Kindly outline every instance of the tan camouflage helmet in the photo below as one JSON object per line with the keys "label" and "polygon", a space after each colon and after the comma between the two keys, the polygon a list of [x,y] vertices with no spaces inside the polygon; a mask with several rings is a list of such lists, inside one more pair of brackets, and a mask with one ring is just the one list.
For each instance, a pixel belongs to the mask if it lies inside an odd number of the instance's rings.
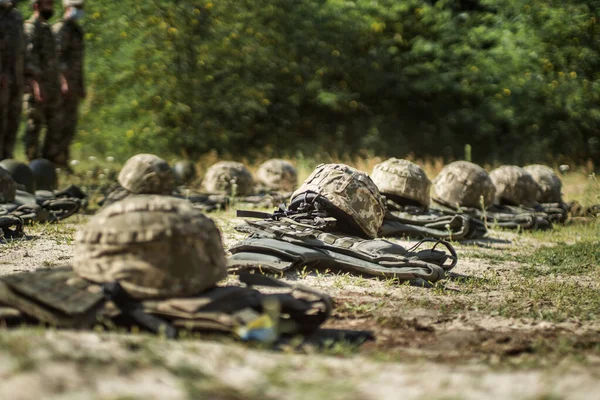
{"label": "tan camouflage helmet", "polygon": [[[211,166],[206,173],[203,182],[204,189],[211,193],[218,193],[223,194],[245,196],[252,193],[253,185],[254,181],[251,173],[242,163],[230,161],[222,161]],[[235,193],[233,191],[235,184]]]}
{"label": "tan camouflage helmet", "polygon": [[537,198],[539,187],[531,175],[521,167],[510,165],[504,165],[490,172],[490,177],[496,188],[495,202],[498,204],[533,206],[537,204]]}
{"label": "tan camouflage helmet", "polygon": [[478,208],[482,207],[481,201],[483,200],[485,209],[493,204],[495,193],[495,187],[487,172],[481,167],[473,163],[466,161],[456,161],[445,166],[433,182],[437,200],[438,199],[453,206],[460,206]]}
{"label": "tan camouflage helmet", "polygon": [[270,190],[286,192],[293,192],[297,187],[297,172],[294,166],[288,161],[281,159],[270,159],[260,165],[257,171],[257,180],[267,188]]}
{"label": "tan camouflage helmet", "polygon": [[122,168],[118,176],[118,181],[122,187],[134,194],[171,194],[175,187],[175,178],[171,168],[165,160],[153,154],[137,154],[129,159]]}
{"label": "tan camouflage helmet", "polygon": [[219,232],[213,221],[192,206],[191,202],[167,196],[134,195],[109,206],[98,213],[76,234],[73,264],[74,271],[82,277],[98,283],[118,282],[132,296],[139,299],[189,296],[204,291],[226,277],[225,257]]}
{"label": "tan camouflage helmet", "polygon": [[371,176],[373,182],[379,187],[380,192],[391,200],[398,198],[403,201],[414,202],[425,209],[428,209],[430,202],[430,194],[431,182],[422,168],[416,164],[410,161],[402,159],[391,158],[374,166]]}
{"label": "tan camouflage helmet", "polygon": [[0,168],[0,203],[10,203],[14,201],[16,195],[17,185],[10,173],[3,168]]}
{"label": "tan camouflage helmet", "polygon": [[553,169],[547,166],[538,164],[526,166],[523,169],[530,174],[538,185],[539,189],[537,199],[538,202],[543,203],[562,203],[562,183],[560,179]]}
{"label": "tan camouflage helmet", "polygon": [[343,164],[321,164],[315,170],[292,195],[292,203],[296,199],[303,197],[311,192],[325,199],[334,207],[350,218],[357,227],[368,237],[375,238],[382,224],[386,209],[383,197],[369,176],[365,173]]}

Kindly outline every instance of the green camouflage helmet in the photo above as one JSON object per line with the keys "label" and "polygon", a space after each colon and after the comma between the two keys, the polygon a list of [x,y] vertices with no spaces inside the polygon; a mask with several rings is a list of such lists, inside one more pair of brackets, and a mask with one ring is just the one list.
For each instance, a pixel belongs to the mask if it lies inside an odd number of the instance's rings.
{"label": "green camouflage helmet", "polygon": [[297,187],[297,172],[294,166],[288,161],[281,159],[270,159],[260,165],[257,171],[257,180],[270,190],[286,192],[293,192]]}
{"label": "green camouflage helmet", "polygon": [[122,168],[118,176],[118,181],[122,187],[134,194],[171,194],[175,187],[175,180],[173,172],[166,161],[156,155],[150,154],[137,154],[129,159]]}
{"label": "green camouflage helmet", "polygon": [[369,176],[365,173],[343,164],[321,164],[315,170],[292,195],[292,202],[309,194],[315,194],[325,199],[328,203],[347,217],[368,237],[375,238],[382,224],[386,209],[383,197]]}
{"label": "green camouflage helmet", "polygon": [[428,210],[430,203],[430,194],[431,182],[422,168],[416,164],[410,161],[402,159],[391,158],[375,166],[371,175],[373,181],[377,186],[382,194],[389,199],[402,203],[414,203]]}
{"label": "green camouflage helmet", "polygon": [[521,167],[509,165],[504,165],[490,172],[490,177],[496,188],[496,193],[495,200],[497,204],[502,204],[519,206],[522,205],[527,207],[536,205],[539,187],[531,175]]}
{"label": "green camouflage helmet", "polygon": [[0,162],[0,166],[9,172],[16,183],[22,185],[28,193],[35,194],[36,187],[33,173],[29,166],[22,162],[18,161],[14,159],[5,159]]}
{"label": "green camouflage helmet", "polygon": [[537,201],[541,203],[563,203],[561,192],[562,190],[562,183],[560,179],[553,169],[547,166],[538,164],[535,164],[524,167],[524,170],[530,174],[538,185],[539,189]]}
{"label": "green camouflage helmet", "polygon": [[[251,173],[242,163],[230,161],[222,161],[211,166],[206,173],[203,182],[204,187],[207,192],[212,193],[245,196],[252,193],[253,185],[253,178]],[[235,184],[235,192],[233,189]]]}
{"label": "green camouflage helmet", "polygon": [[487,208],[493,204],[495,193],[495,187],[488,173],[481,167],[473,163],[466,161],[456,161],[445,166],[433,182],[437,199],[453,206],[460,206],[478,208],[482,207],[481,201],[483,197],[484,207]]}
{"label": "green camouflage helmet", "polygon": [[168,196],[133,195],[104,209],[97,214],[76,234],[73,267],[76,273],[85,278],[98,283],[118,281],[129,294],[138,299],[149,298],[180,297],[199,293],[211,287],[227,276],[224,252],[219,231],[213,221],[194,208],[190,202]]}
{"label": "green camouflage helmet", "polygon": [[16,182],[13,179],[9,172],[2,168],[0,168],[0,203],[10,203],[14,202],[16,194],[17,186]]}
{"label": "green camouflage helmet", "polygon": [[187,184],[193,181],[197,176],[196,169],[194,163],[188,160],[182,160],[176,162],[173,167],[173,172],[176,180],[178,184],[182,185]]}

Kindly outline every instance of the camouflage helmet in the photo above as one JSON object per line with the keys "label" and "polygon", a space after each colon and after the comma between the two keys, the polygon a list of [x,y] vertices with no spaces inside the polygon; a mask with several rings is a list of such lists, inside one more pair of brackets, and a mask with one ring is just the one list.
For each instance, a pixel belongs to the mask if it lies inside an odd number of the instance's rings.
{"label": "camouflage helmet", "polygon": [[257,180],[270,190],[287,192],[291,192],[297,188],[297,180],[298,178],[296,169],[290,162],[282,159],[270,159],[260,165],[257,171]]}
{"label": "camouflage helmet", "polygon": [[377,186],[382,194],[391,200],[397,201],[401,203],[415,203],[427,210],[430,204],[430,194],[431,182],[422,168],[416,164],[410,161],[402,159],[391,158],[374,166],[371,176],[373,181]]}
{"label": "camouflage helmet", "polygon": [[535,164],[524,167],[524,170],[530,174],[538,185],[539,189],[538,194],[537,201],[541,203],[562,203],[562,196],[561,192],[562,188],[562,183],[560,179],[553,169],[547,166],[538,164]]}
{"label": "camouflage helmet", "polygon": [[135,194],[171,194],[175,187],[175,180],[173,172],[166,161],[156,155],[150,154],[138,154],[128,159],[118,175],[118,181],[124,189]]}
{"label": "camouflage helmet", "polygon": [[29,194],[34,194],[36,189],[35,183],[34,176],[32,171],[28,165],[22,162],[18,161],[14,159],[5,159],[0,162],[0,166],[10,173],[14,181],[18,184],[22,185]]}
{"label": "camouflage helmet", "polygon": [[490,172],[490,177],[496,189],[496,193],[495,200],[497,204],[532,206],[537,204],[537,197],[539,189],[538,185],[530,174],[521,167],[510,165],[504,165]]}
{"label": "camouflage helmet", "polygon": [[188,160],[182,160],[176,162],[173,167],[173,172],[177,183],[182,185],[187,184],[194,180],[197,176],[196,169],[194,163]]}
{"label": "camouflage helmet", "polygon": [[386,209],[383,197],[369,176],[365,173],[343,164],[321,164],[315,170],[292,195],[292,204],[297,204],[302,199],[312,194],[326,200],[327,205],[332,207],[333,213],[341,213],[342,219],[351,222],[362,234],[372,238],[376,237],[382,224]]}
{"label": "camouflage helmet", "polygon": [[219,231],[213,221],[196,209],[187,201],[167,196],[133,195],[107,207],[94,216],[76,235],[73,268],[76,273],[85,278],[98,283],[118,281],[131,296],[141,299],[188,296],[208,289],[227,276],[224,252]]}
{"label": "camouflage helmet", "polygon": [[493,204],[495,193],[495,187],[487,172],[481,167],[473,163],[466,161],[456,161],[445,166],[433,182],[436,195],[436,199],[453,206],[461,206],[477,208],[482,208],[481,200],[486,208]]}
{"label": "camouflage helmet", "polygon": [[14,201],[16,195],[17,185],[9,172],[2,168],[0,168],[0,203],[10,203]]}
{"label": "camouflage helmet", "polygon": [[235,194],[243,196],[251,194],[253,187],[253,178],[251,173],[242,163],[230,161],[222,161],[211,166],[206,172],[203,183],[205,190],[211,193],[216,193],[233,194],[233,187],[235,183]]}
{"label": "camouflage helmet", "polygon": [[35,159],[30,162],[29,167],[33,174],[35,185],[36,190],[50,190],[48,191],[56,190],[58,186],[58,176],[56,172],[56,168],[52,162],[46,159]]}

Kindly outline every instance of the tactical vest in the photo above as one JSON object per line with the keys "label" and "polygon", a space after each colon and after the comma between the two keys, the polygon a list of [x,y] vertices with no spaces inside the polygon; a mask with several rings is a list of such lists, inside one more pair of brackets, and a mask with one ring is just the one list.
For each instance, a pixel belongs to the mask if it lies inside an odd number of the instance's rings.
{"label": "tactical vest", "polygon": [[[453,268],[457,262],[457,254],[448,242],[434,240],[435,244],[432,249],[417,251],[423,241],[410,249],[385,240],[372,240],[326,232],[301,221],[286,217],[279,220],[246,221],[246,224],[235,228],[240,231],[250,233],[249,237],[228,250],[233,254],[228,261],[228,265],[231,270],[256,269],[279,273],[295,268],[306,266],[349,271],[361,274],[406,280],[419,279],[432,282],[442,279],[447,271]],[[438,244],[442,245],[447,251],[435,249]],[[325,225],[330,221],[324,220],[320,223]]]}
{"label": "tactical vest", "polygon": [[[302,286],[292,286],[280,281],[258,275],[240,275],[240,282],[247,286],[235,286],[215,287],[197,295],[186,297],[138,301],[131,298],[116,282],[98,285],[77,276],[70,267],[64,267],[0,277],[0,323],[40,322],[63,328],[90,328],[101,321],[126,327],[137,326],[172,338],[178,336],[181,330],[196,331],[212,331],[230,333],[244,340],[272,341],[283,336],[301,334],[306,335],[316,330],[331,314],[333,305],[330,297]],[[266,292],[255,287],[269,287]]]}

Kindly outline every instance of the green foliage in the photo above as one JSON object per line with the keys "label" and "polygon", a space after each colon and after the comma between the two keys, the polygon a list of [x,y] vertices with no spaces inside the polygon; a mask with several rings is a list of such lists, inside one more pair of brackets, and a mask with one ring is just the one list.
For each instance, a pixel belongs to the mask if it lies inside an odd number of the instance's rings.
{"label": "green foliage", "polygon": [[401,155],[462,157],[466,142],[472,146],[473,161],[547,161],[559,154],[572,158],[600,160],[600,70],[599,1],[499,0],[462,1],[446,0],[305,0],[225,0],[213,3],[207,0],[151,0],[144,2],[109,0],[89,3],[87,23],[90,98],[84,108],[79,147],[89,146],[103,152],[153,151],[195,155],[215,149],[222,153],[247,154],[253,150],[269,154],[323,151],[349,155],[367,150],[386,155]]}

